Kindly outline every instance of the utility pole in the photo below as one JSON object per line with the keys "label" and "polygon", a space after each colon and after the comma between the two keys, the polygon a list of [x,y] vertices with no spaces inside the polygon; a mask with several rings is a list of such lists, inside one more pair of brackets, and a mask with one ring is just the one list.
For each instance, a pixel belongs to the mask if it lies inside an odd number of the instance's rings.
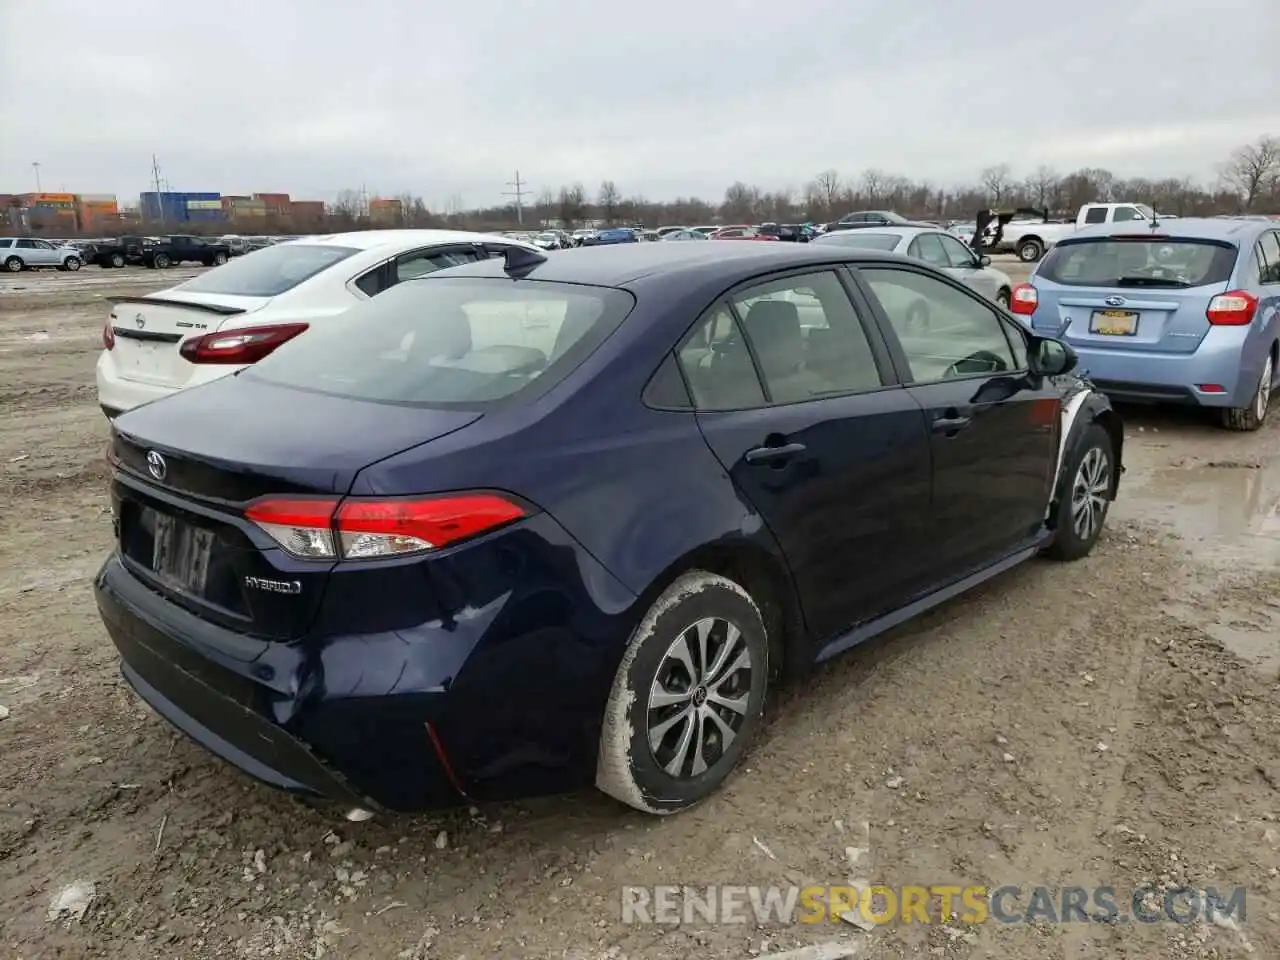
{"label": "utility pole", "polygon": [[165,221],[165,215],[163,197],[161,174],[157,159],[155,154],[153,154],[152,161],[152,173],[158,211],[160,222],[163,225]]}
{"label": "utility pole", "polygon": [[513,198],[519,224],[523,226],[523,211],[524,207],[523,198],[529,191],[525,189],[528,181],[522,181],[518,169],[514,173],[514,180],[506,182],[506,186],[514,188],[510,191],[503,192],[502,196]]}
{"label": "utility pole", "polygon": [[34,171],[37,190],[37,193],[42,193],[42,188],[40,174],[40,162],[33,162],[32,165]]}

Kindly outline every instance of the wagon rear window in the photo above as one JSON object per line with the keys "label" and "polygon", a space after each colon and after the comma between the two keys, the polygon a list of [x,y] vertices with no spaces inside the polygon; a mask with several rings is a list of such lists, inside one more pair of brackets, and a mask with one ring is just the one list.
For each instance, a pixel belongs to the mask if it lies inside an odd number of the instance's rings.
{"label": "wagon rear window", "polygon": [[1179,238],[1175,240],[1155,238],[1116,239],[1103,237],[1063,242],[1051,249],[1036,274],[1053,283],[1071,286],[1149,286],[1188,287],[1224,283],[1230,278],[1236,260],[1237,247],[1218,241]]}

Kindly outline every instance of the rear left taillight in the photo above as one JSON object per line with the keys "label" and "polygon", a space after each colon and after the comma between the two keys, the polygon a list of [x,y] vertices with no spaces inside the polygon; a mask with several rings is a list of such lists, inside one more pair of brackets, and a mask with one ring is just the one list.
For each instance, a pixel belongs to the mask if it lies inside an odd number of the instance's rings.
{"label": "rear left taillight", "polygon": [[1233,290],[1213,297],[1206,311],[1206,317],[1212,325],[1248,325],[1252,320],[1258,307],[1258,298],[1245,290]]}
{"label": "rear left taillight", "polygon": [[528,515],[523,507],[502,495],[486,492],[475,492],[423,497],[391,498],[264,497],[249,504],[244,514],[291,555],[302,559],[372,559],[410,555],[435,550],[496,529]]}
{"label": "rear left taillight", "polygon": [[191,338],[183,342],[179,350],[180,355],[189,362],[195,364],[251,364],[261,359],[308,328],[308,323],[286,323],[234,329]]}
{"label": "rear left taillight", "polygon": [[1025,316],[1033,315],[1038,306],[1038,292],[1034,286],[1029,283],[1021,283],[1014,287],[1011,293],[1009,307],[1014,314]]}
{"label": "rear left taillight", "polygon": [[104,348],[108,351],[113,350],[116,340],[112,324],[112,318],[109,318],[105,324],[102,333],[102,340]]}

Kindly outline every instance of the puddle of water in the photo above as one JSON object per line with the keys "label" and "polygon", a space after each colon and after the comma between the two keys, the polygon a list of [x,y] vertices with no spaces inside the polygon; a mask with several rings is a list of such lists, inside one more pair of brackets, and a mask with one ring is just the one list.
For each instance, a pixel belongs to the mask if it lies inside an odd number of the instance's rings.
{"label": "puddle of water", "polygon": [[1255,568],[1273,569],[1280,564],[1280,457],[1236,462],[1201,463],[1186,467],[1165,467],[1144,475],[1134,476],[1127,491],[1122,483],[1121,499],[1138,517],[1169,524],[1201,560],[1239,562]]}

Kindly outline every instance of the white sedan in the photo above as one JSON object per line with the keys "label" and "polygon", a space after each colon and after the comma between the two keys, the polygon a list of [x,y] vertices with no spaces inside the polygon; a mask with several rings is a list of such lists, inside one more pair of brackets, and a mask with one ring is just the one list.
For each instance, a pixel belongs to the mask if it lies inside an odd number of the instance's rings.
{"label": "white sedan", "polygon": [[986,255],[980,256],[953,234],[936,228],[907,226],[876,226],[828,233],[814,239],[814,243],[854,246],[904,254],[931,264],[983,296],[1008,308],[1013,284],[1008,275],[990,266],[991,260]]}
{"label": "white sedan", "polygon": [[445,268],[500,255],[513,246],[534,250],[530,245],[501,236],[446,230],[373,230],[343,234],[307,237],[254,251],[171,288],[143,296],[116,297],[103,333],[104,349],[95,368],[100,407],[109,416],[232,373],[252,363],[325,318],[336,315],[398,283]]}

